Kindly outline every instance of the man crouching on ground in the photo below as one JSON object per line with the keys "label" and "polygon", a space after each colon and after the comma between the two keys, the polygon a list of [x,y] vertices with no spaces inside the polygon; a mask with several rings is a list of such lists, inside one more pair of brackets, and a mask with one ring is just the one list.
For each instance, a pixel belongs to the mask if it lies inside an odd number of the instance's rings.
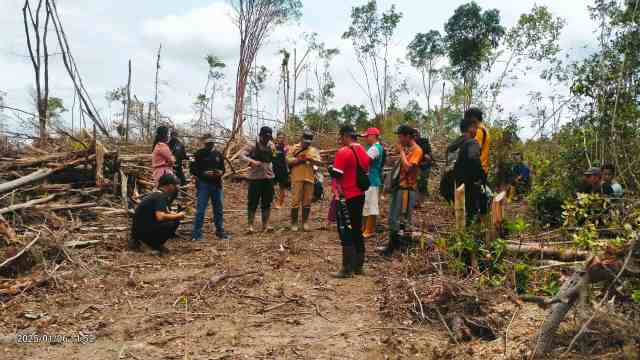
{"label": "man crouching on ground", "polygon": [[160,255],[168,253],[168,251],[164,244],[168,239],[174,237],[181,220],[185,218],[185,212],[175,213],[169,211],[169,207],[176,197],[178,189],[179,180],[173,174],[165,174],[159,179],[158,184],[159,192],[154,192],[142,200],[136,209],[133,221],[131,239],[129,245],[132,250],[140,250],[140,243],[143,243],[152,248],[155,255]]}

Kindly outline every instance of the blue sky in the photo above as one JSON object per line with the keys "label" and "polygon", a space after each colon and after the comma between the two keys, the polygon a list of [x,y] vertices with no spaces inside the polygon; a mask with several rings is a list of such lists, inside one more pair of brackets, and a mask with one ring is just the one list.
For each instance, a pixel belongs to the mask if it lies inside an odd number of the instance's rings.
{"label": "blue sky", "polygon": [[[161,111],[179,123],[192,119],[192,99],[203,89],[208,69],[203,59],[208,52],[222,57],[227,64],[226,76],[229,93],[216,104],[216,114],[224,121],[230,119],[234,73],[237,64],[238,42],[237,31],[229,17],[229,10],[227,1],[183,0],[58,0],[59,9],[75,56],[86,85],[99,108],[108,117],[108,104],[104,98],[107,91],[125,84],[127,61],[131,58],[134,66],[133,91],[139,99],[153,100],[154,58],[159,42],[163,43],[160,104]],[[343,0],[304,0],[303,16],[298,24],[291,24],[277,30],[259,55],[257,63],[267,66],[271,73],[261,100],[268,117],[282,117],[282,108],[278,99],[279,57],[275,52],[282,47],[292,48],[302,32],[317,32],[327,46],[340,48],[341,53],[333,62],[332,71],[337,87],[333,106],[338,107],[346,103],[367,104],[367,99],[354,82],[351,74],[357,77],[360,73],[349,42],[340,38],[348,26],[351,7],[366,2]],[[0,28],[3,40],[0,45],[0,91],[7,92],[5,104],[32,110],[29,91],[34,81],[25,47],[21,14],[22,0],[3,0],[3,10],[0,14]],[[552,1],[529,0],[511,1],[485,0],[476,2],[484,8],[500,9],[503,24],[508,27],[514,24],[520,14],[529,11],[534,4],[547,5],[554,14],[568,20],[561,39],[562,50],[577,59],[595,45],[594,25],[589,18],[587,7],[591,1],[576,0]],[[394,58],[404,59],[406,47],[416,33],[434,29],[442,31],[443,25],[462,1],[385,0],[377,2],[383,10],[394,4],[403,15],[394,41],[392,54]],[[538,79],[538,73],[532,73],[506,90],[500,100],[506,111],[520,114],[526,127],[526,113],[519,107],[527,102],[527,93],[531,91],[549,92],[547,85]],[[69,108],[73,100],[72,89],[59,58],[52,61],[52,95],[61,97]],[[405,65],[400,71],[417,87],[418,75]],[[414,97],[424,104],[423,96],[403,96],[404,102]]]}

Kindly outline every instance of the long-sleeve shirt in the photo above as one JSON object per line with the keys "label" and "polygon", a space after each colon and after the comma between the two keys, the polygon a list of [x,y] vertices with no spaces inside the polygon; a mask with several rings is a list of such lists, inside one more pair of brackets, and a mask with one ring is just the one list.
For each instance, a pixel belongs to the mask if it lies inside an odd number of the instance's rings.
{"label": "long-sleeve shirt", "polygon": [[[218,151],[214,149],[210,150],[204,148],[197,151],[194,155],[194,161],[191,166],[191,173],[200,181],[207,183],[212,184],[218,188],[222,186],[222,175],[226,172],[224,159],[223,155]],[[219,173],[219,176],[212,176],[205,173],[209,171],[215,171]]]}
{"label": "long-sleeve shirt", "polygon": [[[479,157],[480,159],[481,165],[485,174],[488,174],[490,165],[489,160],[489,152],[491,141],[490,137],[489,132],[483,124],[477,130],[475,139],[480,148],[480,153]],[[459,149],[461,145],[465,142],[464,136],[460,136],[460,137],[450,144],[447,148],[447,153],[453,152]]]}
{"label": "long-sleeve shirt", "polygon": [[242,151],[240,156],[242,160],[249,161],[257,161],[260,163],[256,166],[251,166],[248,175],[248,179],[253,180],[270,179],[274,179],[275,175],[273,169],[273,162],[275,150],[273,145],[270,141],[266,146],[258,142],[254,143],[256,144],[246,146],[244,150]]}
{"label": "long-sleeve shirt", "polygon": [[153,150],[152,157],[153,179],[157,185],[159,178],[166,174],[173,174],[173,167],[175,163],[175,159],[169,147],[166,143],[160,142],[155,145]]}
{"label": "long-sleeve shirt", "polygon": [[481,149],[476,139],[466,139],[460,147],[457,160],[454,169],[455,176],[458,183],[464,183],[469,186],[477,182],[486,182],[486,174],[482,167],[480,159]]}
{"label": "long-sleeve shirt", "polygon": [[314,183],[314,174],[313,163],[309,161],[291,166],[291,163],[301,156],[317,162],[321,161],[320,153],[314,146],[310,146],[303,150],[302,145],[300,144],[295,144],[290,150],[287,157],[291,171],[290,175],[291,177],[291,182],[305,182]]}

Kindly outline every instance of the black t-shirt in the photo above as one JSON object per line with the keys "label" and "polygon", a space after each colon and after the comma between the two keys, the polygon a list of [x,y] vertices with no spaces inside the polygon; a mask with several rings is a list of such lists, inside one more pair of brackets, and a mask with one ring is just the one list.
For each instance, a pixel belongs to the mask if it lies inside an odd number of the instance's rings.
{"label": "black t-shirt", "polygon": [[219,171],[223,174],[225,173],[225,162],[223,154],[215,149],[209,150],[204,148],[197,151],[194,155],[195,159],[191,166],[191,172],[201,181],[220,187],[223,185],[220,177],[208,177],[204,172],[216,170]]}
{"label": "black t-shirt", "polygon": [[149,195],[142,200],[136,209],[133,219],[132,233],[134,238],[146,232],[152,231],[159,222],[155,215],[156,211],[167,211],[168,207],[172,201],[171,194],[163,192],[156,192]]}

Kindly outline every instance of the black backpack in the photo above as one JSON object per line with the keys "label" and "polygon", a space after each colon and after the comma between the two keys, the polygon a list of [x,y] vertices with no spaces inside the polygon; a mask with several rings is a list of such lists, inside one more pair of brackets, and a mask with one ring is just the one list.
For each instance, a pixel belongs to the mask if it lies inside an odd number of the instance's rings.
{"label": "black backpack", "polygon": [[367,172],[362,168],[360,164],[359,159],[355,150],[352,146],[351,149],[354,155],[356,164],[356,180],[358,188],[362,191],[367,191],[370,187],[370,181]]}
{"label": "black backpack", "polygon": [[422,149],[423,153],[423,157],[420,163],[420,167],[423,169],[426,169],[432,166],[432,160],[431,158],[427,159],[427,156],[430,156],[432,152],[431,146],[429,141],[428,138],[422,137],[421,137],[416,140],[416,144]]}

